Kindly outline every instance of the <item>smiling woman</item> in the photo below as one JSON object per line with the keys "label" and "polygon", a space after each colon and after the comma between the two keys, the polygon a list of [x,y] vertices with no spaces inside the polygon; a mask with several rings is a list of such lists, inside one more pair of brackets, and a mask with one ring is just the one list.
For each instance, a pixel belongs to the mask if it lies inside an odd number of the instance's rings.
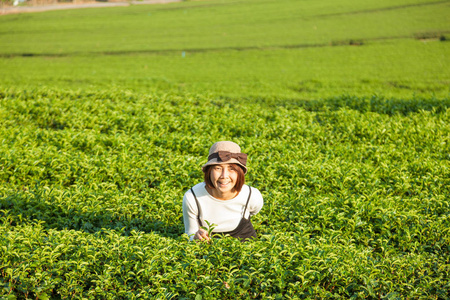
{"label": "smiling woman", "polygon": [[245,185],[245,181],[247,154],[241,153],[241,149],[236,143],[228,141],[222,141],[214,144],[209,151],[208,161],[202,168],[204,175],[204,181],[196,185],[186,192],[183,199],[183,217],[185,228],[185,233],[189,235],[190,239],[207,240],[211,238],[204,227],[214,224],[211,229],[214,236],[228,235],[245,240],[256,237],[256,233],[250,220],[251,216],[257,214],[263,206],[263,199],[261,193],[255,188]]}

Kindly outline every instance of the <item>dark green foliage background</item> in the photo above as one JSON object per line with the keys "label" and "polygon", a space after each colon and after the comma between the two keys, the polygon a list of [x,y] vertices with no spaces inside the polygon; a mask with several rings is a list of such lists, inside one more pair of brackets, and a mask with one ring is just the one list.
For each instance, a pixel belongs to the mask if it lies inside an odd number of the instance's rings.
{"label": "dark green foliage background", "polygon": [[[318,1],[263,0],[227,1],[213,0],[161,5],[0,16],[0,299],[433,299],[450,299],[450,100],[449,1],[416,0]],[[205,163],[209,147],[218,140],[235,140],[249,156],[248,183],[261,191],[266,205],[252,220],[258,232],[258,239],[244,244],[229,237],[208,243],[191,243],[183,232],[181,203],[184,192],[203,179],[200,167]]]}
{"label": "dark green foliage background", "polygon": [[[67,298],[200,298],[312,298],[317,297],[336,298],[431,298],[444,299],[448,296],[449,256],[450,101],[421,100],[414,105],[379,98],[365,99],[340,98],[296,104],[234,102],[197,97],[179,98],[172,96],[157,98],[120,92],[102,93],[65,92],[48,90],[20,91],[4,90],[1,94],[2,137],[1,156],[1,276],[4,288],[3,295],[47,296]],[[245,244],[229,239],[217,240],[210,244],[191,243],[182,235],[181,198],[186,189],[202,180],[199,167],[205,160],[208,146],[214,141],[233,138],[250,154],[248,182],[261,190],[266,202],[262,212],[253,219],[260,238]]]}

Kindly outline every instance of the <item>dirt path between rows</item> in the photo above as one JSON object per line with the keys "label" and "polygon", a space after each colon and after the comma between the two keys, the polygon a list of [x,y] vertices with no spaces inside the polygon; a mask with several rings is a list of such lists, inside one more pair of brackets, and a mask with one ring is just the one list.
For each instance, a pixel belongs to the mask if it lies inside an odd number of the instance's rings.
{"label": "dirt path between rows", "polygon": [[105,7],[127,6],[134,5],[157,4],[163,4],[176,2],[180,2],[183,0],[144,0],[142,1],[114,2],[95,2],[75,4],[69,3],[53,4],[49,5],[29,6],[16,6],[6,7],[0,8],[0,15],[12,14],[25,13],[36,12],[40,12],[52,10],[60,10],[71,9]]}

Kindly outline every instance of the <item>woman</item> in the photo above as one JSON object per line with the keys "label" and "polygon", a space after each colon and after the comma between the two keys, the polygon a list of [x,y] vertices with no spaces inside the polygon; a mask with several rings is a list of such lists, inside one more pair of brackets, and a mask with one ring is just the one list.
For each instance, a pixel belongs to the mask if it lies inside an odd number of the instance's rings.
{"label": "woman", "polygon": [[212,233],[216,235],[224,235],[228,234],[244,241],[249,238],[256,237],[256,233],[250,221],[250,217],[258,213],[263,205],[263,199],[261,193],[256,189],[244,184],[245,180],[247,154],[241,153],[241,149],[236,143],[228,141],[222,141],[214,144],[210,149],[207,163],[202,168],[204,175],[204,182],[199,183],[186,192],[183,199],[183,217],[185,228],[185,233],[189,235],[190,239],[207,240],[211,238],[206,230],[200,227],[208,227],[208,223],[213,226]]}

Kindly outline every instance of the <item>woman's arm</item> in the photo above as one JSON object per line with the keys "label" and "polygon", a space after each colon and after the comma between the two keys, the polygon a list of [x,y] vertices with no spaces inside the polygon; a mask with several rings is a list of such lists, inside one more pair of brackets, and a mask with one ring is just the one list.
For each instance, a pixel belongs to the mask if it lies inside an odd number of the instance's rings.
{"label": "woman's arm", "polygon": [[262,208],[264,203],[263,198],[259,190],[255,188],[252,187],[252,193],[249,205],[249,208],[250,216],[256,215]]}
{"label": "woman's arm", "polygon": [[185,233],[189,236],[191,240],[194,238],[194,234],[199,230],[199,226],[197,220],[198,209],[196,206],[195,201],[191,192],[192,191],[187,191],[189,192],[186,192],[183,198],[182,206],[183,212],[183,221],[185,229]]}
{"label": "woman's arm", "polygon": [[208,235],[207,231],[199,227],[197,216],[198,216],[198,208],[194,198],[191,191],[185,193],[183,200],[182,206],[183,210],[183,220],[185,228],[185,232],[190,238],[190,240],[196,239],[201,240],[206,239],[204,240],[209,240],[210,238]]}

